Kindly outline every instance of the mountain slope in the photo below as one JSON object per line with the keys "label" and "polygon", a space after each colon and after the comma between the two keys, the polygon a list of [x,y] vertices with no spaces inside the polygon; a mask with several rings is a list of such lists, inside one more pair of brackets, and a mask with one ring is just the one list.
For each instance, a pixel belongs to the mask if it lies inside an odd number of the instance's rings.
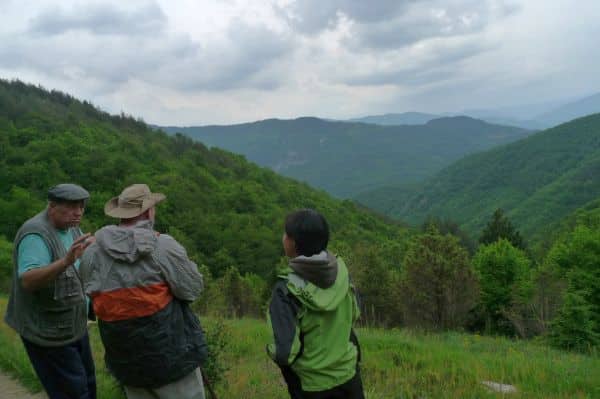
{"label": "mountain slope", "polygon": [[359,202],[392,216],[403,218],[412,222],[421,222],[428,214],[452,218],[460,223],[471,232],[478,232],[496,208],[501,207],[525,234],[541,233],[548,224],[555,222],[586,203],[600,197],[600,114],[595,114],[538,133],[519,141],[488,151],[466,157],[446,168],[436,175],[417,187],[390,187],[364,194],[358,198]]}
{"label": "mountain slope", "polygon": [[246,155],[251,160],[285,175],[305,181],[340,197],[351,197],[363,191],[401,182],[418,182],[465,155],[524,137],[531,132],[518,128],[494,125],[466,117],[451,117],[432,120],[423,125],[407,126],[381,126],[369,124],[327,121],[315,118],[301,118],[293,120],[270,120],[230,126],[183,127],[164,127],[170,133],[180,132],[211,146],[215,146]]}
{"label": "mountain slope", "polygon": [[323,212],[330,222],[334,248],[341,244],[354,245],[360,241],[383,243],[400,237],[403,229],[359,208],[349,201],[338,201],[321,192],[248,162],[243,157],[216,149],[210,149],[183,136],[172,136],[151,130],[144,123],[126,116],[112,116],[60,92],[50,92],[31,85],[0,80],[0,235],[11,240],[20,224],[44,208],[46,191],[50,186],[62,182],[76,182],[87,188],[92,194],[84,219],[84,228],[89,231],[116,220],[103,216],[103,204],[131,183],[148,183],[153,191],[166,193],[168,199],[158,206],[157,229],[175,235],[197,261],[204,263],[218,276],[225,268],[236,265],[241,272],[253,272],[265,277],[270,276],[282,256],[281,241],[283,218],[291,210],[302,207],[313,207]]}

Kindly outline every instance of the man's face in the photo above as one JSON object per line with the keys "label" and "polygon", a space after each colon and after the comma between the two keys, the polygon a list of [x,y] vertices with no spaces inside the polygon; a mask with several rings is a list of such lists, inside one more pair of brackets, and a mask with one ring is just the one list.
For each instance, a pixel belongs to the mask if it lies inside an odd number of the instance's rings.
{"label": "man's face", "polygon": [[48,210],[48,214],[51,221],[54,226],[59,229],[66,229],[71,227],[75,227],[79,225],[84,212],[84,201],[75,201],[73,202],[50,202]]}
{"label": "man's face", "polygon": [[285,233],[284,233],[282,238],[282,242],[285,254],[288,257],[293,258],[297,256],[295,244],[295,241]]}
{"label": "man's face", "polygon": [[148,209],[148,216],[149,220],[151,220],[154,224],[155,220],[156,211],[154,206]]}

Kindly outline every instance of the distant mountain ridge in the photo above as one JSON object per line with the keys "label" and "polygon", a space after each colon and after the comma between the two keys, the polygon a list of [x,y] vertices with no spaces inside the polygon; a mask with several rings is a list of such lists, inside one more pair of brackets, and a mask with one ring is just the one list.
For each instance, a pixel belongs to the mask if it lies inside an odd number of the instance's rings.
{"label": "distant mountain ridge", "polygon": [[539,132],[521,140],[493,149],[466,157],[452,164],[424,182],[410,186],[386,187],[357,196],[358,201],[389,216],[397,217],[415,223],[421,222],[429,215],[454,219],[472,233],[478,232],[496,208],[503,208],[525,234],[543,234],[545,227],[554,223],[585,204],[600,197],[600,114],[594,114]]}
{"label": "distant mountain ridge", "polygon": [[571,120],[580,117],[600,112],[600,92],[592,95],[573,100],[561,101],[555,101],[533,104],[486,109],[468,109],[457,112],[445,112],[436,114],[417,112],[391,113],[380,115],[373,115],[349,120],[382,125],[424,124],[433,119],[448,116],[458,116],[462,115],[483,120],[489,123],[510,126],[514,126],[531,130],[543,130]]}
{"label": "distant mountain ridge", "polygon": [[540,115],[535,118],[536,120],[544,122],[549,126],[553,126],[577,118],[595,113],[600,113],[600,93],[596,93],[596,94],[577,100],[555,108]]}
{"label": "distant mountain ridge", "polygon": [[531,133],[519,128],[495,125],[464,116],[438,118],[421,125],[384,126],[355,122],[328,121],[311,117],[305,117],[292,120],[270,119],[256,122],[227,126],[175,127],[162,127],[168,132],[185,134],[208,145],[222,148],[245,155],[249,160],[328,191],[336,196],[350,198],[361,192],[399,182],[406,183],[418,182],[465,155],[519,139]]}
{"label": "distant mountain ridge", "polygon": [[403,113],[390,113],[379,115],[365,116],[365,117],[350,119],[349,122],[356,122],[369,123],[381,125],[420,125],[429,122],[430,120],[442,117],[442,115],[438,115],[419,112],[405,112]]}

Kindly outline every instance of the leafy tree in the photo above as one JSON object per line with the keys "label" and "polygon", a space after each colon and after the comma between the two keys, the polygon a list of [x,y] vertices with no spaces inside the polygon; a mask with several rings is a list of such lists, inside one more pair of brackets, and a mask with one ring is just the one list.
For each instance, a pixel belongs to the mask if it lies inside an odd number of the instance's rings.
{"label": "leafy tree", "polygon": [[503,209],[497,209],[494,213],[491,220],[487,224],[482,233],[479,239],[479,244],[490,244],[502,239],[506,239],[515,247],[523,250],[526,249],[525,243],[519,232],[514,227],[508,218],[504,214]]}
{"label": "leafy tree", "polygon": [[584,295],[579,291],[574,290],[566,292],[563,305],[560,310],[558,315],[552,323],[551,333],[549,337],[552,344],[560,348],[585,352],[600,344],[600,335],[598,332],[598,328],[595,323],[591,306],[586,300]]}
{"label": "leafy tree", "polygon": [[386,326],[392,324],[399,324],[399,305],[395,295],[398,277],[398,265],[392,265],[399,258],[384,258],[384,252],[380,247],[364,245],[359,245],[347,253],[344,258],[350,270],[352,282],[357,289],[361,305],[361,322],[367,325],[375,325]]}
{"label": "leafy tree", "polygon": [[[579,320],[584,316],[589,316],[591,322],[585,325],[592,329],[595,335],[589,337],[600,336],[600,229],[591,229],[586,226],[581,225],[575,227],[573,231],[567,234],[554,245],[548,254],[546,261],[545,268],[554,272],[554,278],[568,287],[556,321],[551,325],[551,334],[561,336],[560,342],[565,342],[566,331],[570,329],[568,320]],[[580,345],[574,342],[572,347],[580,349]],[[568,315],[569,311],[574,311],[575,315]],[[590,343],[595,342],[590,338]]]}
{"label": "leafy tree", "polygon": [[473,259],[474,266],[479,276],[481,291],[481,296],[480,300],[486,320],[486,328],[487,332],[510,334],[514,332],[511,324],[504,314],[511,306],[515,295],[519,295],[519,291],[523,290],[528,281],[530,262],[522,250],[514,247],[507,239],[502,238],[490,244],[481,246]]}
{"label": "leafy tree", "polygon": [[266,303],[267,289],[265,280],[258,276],[253,274],[241,275],[235,266],[230,266],[226,271],[224,275],[220,278],[215,280],[212,278],[205,283],[206,290],[204,297],[199,299],[196,305],[196,309],[209,314],[236,318],[248,316],[259,317],[264,313],[264,304]]}
{"label": "leafy tree", "polygon": [[510,320],[515,330],[522,338],[526,338],[547,333],[551,322],[555,318],[562,303],[565,290],[566,283],[563,279],[559,278],[555,270],[543,266],[536,269],[532,269],[530,275],[532,277],[524,279],[516,285],[510,308],[502,312],[503,316]]}
{"label": "leafy tree", "polygon": [[16,186],[12,186],[8,191],[8,195],[4,198],[0,197],[0,234],[13,238],[19,227],[23,222],[41,211],[45,205],[45,202],[37,197],[36,193],[32,193],[23,188]]}
{"label": "leafy tree", "polygon": [[418,326],[435,329],[452,329],[464,327],[469,311],[475,306],[479,291],[477,280],[470,263],[467,251],[459,245],[458,239],[451,235],[441,235],[434,227],[426,232],[417,236],[413,239],[404,259],[403,266],[402,292],[405,318],[408,325]]}

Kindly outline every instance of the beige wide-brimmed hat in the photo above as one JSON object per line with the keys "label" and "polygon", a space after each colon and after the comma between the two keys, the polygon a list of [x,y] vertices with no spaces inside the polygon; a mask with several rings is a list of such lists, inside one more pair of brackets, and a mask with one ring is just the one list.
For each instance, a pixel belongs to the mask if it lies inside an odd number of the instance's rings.
{"label": "beige wide-brimmed hat", "polygon": [[119,196],[113,198],[106,203],[104,209],[105,214],[112,217],[123,219],[133,218],[141,214],[151,207],[164,200],[167,197],[161,193],[152,193],[146,184],[133,184],[123,190]]}

